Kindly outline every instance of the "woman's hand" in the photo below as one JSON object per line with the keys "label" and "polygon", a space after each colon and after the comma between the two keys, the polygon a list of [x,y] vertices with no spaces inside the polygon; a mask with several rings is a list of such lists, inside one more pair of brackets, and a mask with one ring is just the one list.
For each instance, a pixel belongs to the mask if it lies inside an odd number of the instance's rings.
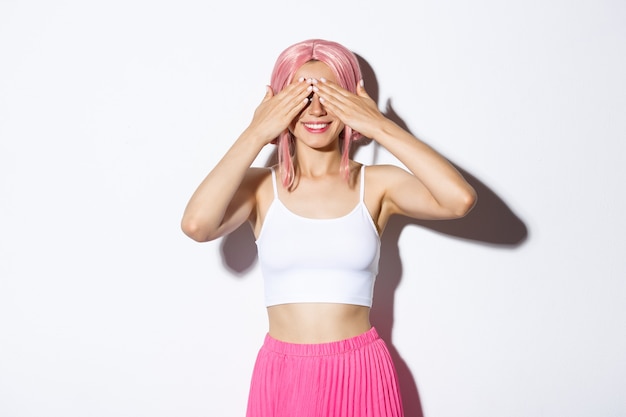
{"label": "woman's hand", "polygon": [[247,130],[255,132],[263,138],[264,144],[270,143],[284,131],[304,108],[308,103],[308,97],[312,90],[312,86],[302,78],[288,85],[275,96],[270,86],[266,86],[266,93],[262,101],[256,109],[254,113],[253,118]]}
{"label": "woman's hand", "polygon": [[379,130],[380,124],[387,119],[379,110],[376,103],[367,93],[361,80],[356,87],[356,95],[338,85],[323,78],[314,84],[313,90],[320,98],[320,103],[329,111],[339,118],[343,123],[364,136],[371,139],[375,139]]}

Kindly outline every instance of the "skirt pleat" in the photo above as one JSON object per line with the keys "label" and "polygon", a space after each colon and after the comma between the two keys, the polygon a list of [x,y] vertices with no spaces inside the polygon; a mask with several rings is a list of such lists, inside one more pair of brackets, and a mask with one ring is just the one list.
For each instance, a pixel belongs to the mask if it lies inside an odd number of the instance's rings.
{"label": "skirt pleat", "polygon": [[278,341],[267,335],[257,357],[253,372],[246,417],[402,417],[403,413],[397,375],[387,347],[374,328],[367,332],[352,338],[335,342],[316,344],[295,344]]}

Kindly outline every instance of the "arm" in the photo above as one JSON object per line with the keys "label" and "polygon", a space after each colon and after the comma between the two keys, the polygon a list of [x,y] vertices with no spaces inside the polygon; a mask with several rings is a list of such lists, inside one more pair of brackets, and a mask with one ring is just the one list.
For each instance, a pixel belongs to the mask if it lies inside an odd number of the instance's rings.
{"label": "arm", "polygon": [[184,233],[196,241],[203,242],[212,240],[222,236],[234,230],[248,218],[255,206],[254,191],[251,186],[253,182],[253,171],[249,168],[263,146],[258,138],[245,131],[236,141],[224,156],[199,185],[191,197],[185,209],[181,223],[181,227]]}
{"label": "arm", "polygon": [[449,162],[433,149],[387,118],[379,111],[375,103],[367,94],[361,83],[357,87],[357,95],[353,94],[332,83],[323,81],[316,84],[317,92],[323,101],[323,105],[341,119],[344,123],[365,136],[376,141],[388,150],[409,169],[412,175],[402,169],[390,166],[377,168],[376,184],[381,186],[384,190],[381,203],[381,216],[386,217],[392,214],[400,214],[421,219],[445,219],[462,217],[472,209],[476,200],[476,192]]}
{"label": "arm", "polygon": [[301,81],[291,84],[274,96],[271,88],[267,87],[265,97],[255,112],[251,123],[194,192],[185,209],[181,223],[182,231],[194,240],[202,242],[218,238],[234,230],[251,217],[256,206],[256,191],[260,172],[250,167],[263,147],[274,139],[287,128],[289,124],[304,107],[308,101],[307,82]]}

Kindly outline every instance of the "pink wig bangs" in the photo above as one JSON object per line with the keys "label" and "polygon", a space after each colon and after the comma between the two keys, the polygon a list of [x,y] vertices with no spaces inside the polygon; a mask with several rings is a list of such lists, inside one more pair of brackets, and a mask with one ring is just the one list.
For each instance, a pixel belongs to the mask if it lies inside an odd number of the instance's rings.
{"label": "pink wig bangs", "polygon": [[[318,39],[311,39],[293,45],[284,50],[279,56],[275,64],[271,78],[271,86],[275,95],[292,82],[293,75],[301,66],[310,61],[320,61],[328,65],[335,75],[341,87],[356,94],[356,86],[362,77],[357,58],[350,50],[335,42]],[[278,161],[282,174],[282,183],[287,188],[291,187],[295,179],[294,156],[294,147],[289,131],[285,130],[277,139],[278,153]],[[349,156],[351,142],[360,138],[360,134],[346,125],[343,131],[343,138],[341,169],[344,177],[348,179],[350,174],[349,169]]]}

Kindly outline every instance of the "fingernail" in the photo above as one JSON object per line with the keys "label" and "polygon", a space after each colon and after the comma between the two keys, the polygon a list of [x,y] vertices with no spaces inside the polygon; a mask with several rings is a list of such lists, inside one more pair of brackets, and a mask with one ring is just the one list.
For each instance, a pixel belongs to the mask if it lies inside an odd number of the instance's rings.
{"label": "fingernail", "polygon": [[312,79],[312,84],[317,84],[318,82],[318,80],[316,79]]}
{"label": "fingernail", "polygon": [[315,92],[318,92],[319,90],[319,88],[315,86],[312,86],[312,90]]}
{"label": "fingernail", "polygon": [[314,90],[314,87],[310,85],[307,87],[307,91],[310,92]]}
{"label": "fingernail", "polygon": [[363,87],[364,87],[364,81],[362,78],[360,81],[360,86]]}
{"label": "fingernail", "polygon": [[299,82],[303,82],[304,81],[304,77],[300,77],[298,80]]}
{"label": "fingernail", "polygon": [[325,83],[327,80],[326,79],[322,77],[321,79],[320,77],[320,81]]}
{"label": "fingernail", "polygon": [[319,101],[320,103],[324,103],[325,101],[326,100],[322,97],[319,97]]}

